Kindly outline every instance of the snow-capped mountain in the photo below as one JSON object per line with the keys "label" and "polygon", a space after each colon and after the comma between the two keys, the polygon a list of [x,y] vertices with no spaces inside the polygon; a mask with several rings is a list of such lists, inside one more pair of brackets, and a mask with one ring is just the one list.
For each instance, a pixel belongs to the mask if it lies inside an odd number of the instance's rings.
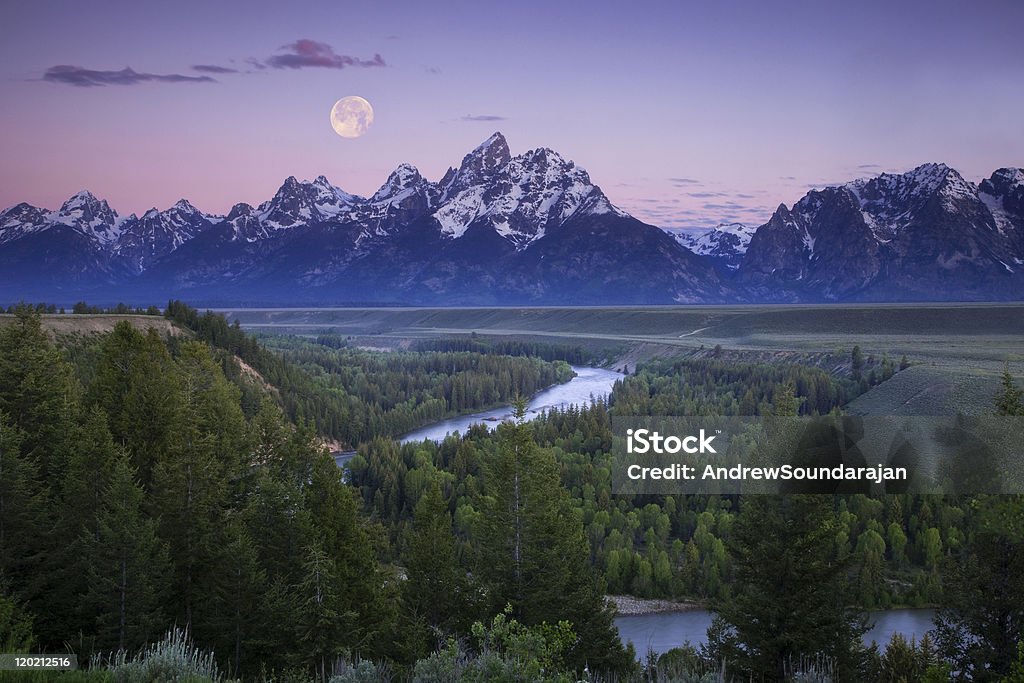
{"label": "snow-capped mountain", "polygon": [[112,210],[106,201],[98,199],[88,191],[81,191],[67,200],[57,212],[49,217],[49,221],[69,226],[87,237],[95,238],[101,245],[108,246],[114,244],[123,232],[123,222],[116,212]]}
{"label": "snow-capped mountain", "polygon": [[624,217],[625,213],[613,206],[597,186],[593,185],[586,171],[546,147],[509,159],[507,142],[497,133],[466,157],[445,194],[449,199],[434,214],[442,235],[456,240],[473,226],[492,230],[515,246],[516,250],[522,250],[545,235],[548,228],[560,225],[574,216],[595,216],[609,213]]}
{"label": "snow-capped mountain", "polygon": [[23,203],[0,212],[0,243],[13,241],[31,233],[42,231],[55,226],[65,226],[105,247],[115,243],[123,231],[123,221],[105,200],[100,200],[84,189],[71,197],[56,211],[48,211]]}
{"label": "snow-capped mountain", "polygon": [[722,223],[713,228],[702,230],[665,230],[681,244],[696,254],[714,259],[730,270],[736,270],[740,264],[756,228],[740,223]]}
{"label": "snow-capped mountain", "polygon": [[140,273],[152,264],[194,238],[214,224],[223,221],[223,217],[204,214],[185,199],[181,199],[166,211],[148,210],[140,219],[133,214],[121,223],[121,232],[113,246],[112,253],[115,258],[124,260],[133,272]]}
{"label": "snow-capped mountain", "polygon": [[[1020,214],[1013,198],[1020,169],[1002,169],[982,183],[983,191],[944,164],[924,164],[905,174],[888,174],[810,192],[790,209],[781,204],[767,224],[756,230],[740,267],[741,280],[762,292],[785,291],[784,296],[800,298],[890,300],[1015,298],[1021,295],[1023,255],[1021,248]],[[1005,202],[1009,208],[992,211]]]}
{"label": "snow-capped mountain", "polygon": [[165,210],[123,217],[87,191],[79,192],[54,211],[21,203],[0,213],[0,298],[69,301],[83,298],[159,302],[174,296],[195,302],[291,304],[402,302],[421,304],[518,304],[679,303],[752,301],[1020,299],[1024,294],[1024,170],[1003,168],[976,186],[943,164],[926,164],[904,174],[886,174],[808,193],[791,208],[781,205],[766,225],[725,224],[700,232],[679,233],[644,224],[613,205],[586,171],[548,147],[513,156],[504,137],[496,132],[435,183],[425,179],[413,165],[400,164],[370,198],[349,194],[321,176],[309,182],[288,177],[272,197],[256,207],[237,203],[226,216],[205,214],[184,200]]}

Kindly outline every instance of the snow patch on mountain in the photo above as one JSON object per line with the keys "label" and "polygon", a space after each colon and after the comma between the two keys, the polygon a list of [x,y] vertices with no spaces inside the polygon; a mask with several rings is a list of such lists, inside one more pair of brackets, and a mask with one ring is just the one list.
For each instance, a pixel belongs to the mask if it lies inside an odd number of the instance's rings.
{"label": "snow patch on mountain", "polygon": [[484,220],[500,235],[521,251],[545,235],[549,228],[581,215],[626,214],[613,205],[591,181],[586,171],[550,149],[539,148],[509,159],[501,169],[489,169],[487,182],[466,187],[445,203],[434,214],[443,236],[455,239],[461,237],[472,224]]}
{"label": "snow patch on mountain", "polygon": [[442,235],[455,239],[461,237],[469,226],[484,210],[483,196],[486,188],[481,185],[464,190],[434,213],[434,217],[440,225]]}
{"label": "snow patch on mountain", "polygon": [[910,224],[919,210],[934,197],[938,197],[946,210],[955,211],[958,202],[978,199],[978,189],[956,171],[943,163],[926,163],[904,174],[884,173],[875,177],[856,180],[839,187],[851,192],[859,204],[865,222],[879,241],[885,243],[897,236]]}
{"label": "snow patch on mountain", "polygon": [[122,235],[124,220],[118,220],[118,214],[110,208],[106,200],[99,200],[88,191],[82,190],[67,200],[58,211],[52,213],[48,216],[49,222],[65,225],[72,228],[86,236],[95,238],[102,246],[110,246]]}

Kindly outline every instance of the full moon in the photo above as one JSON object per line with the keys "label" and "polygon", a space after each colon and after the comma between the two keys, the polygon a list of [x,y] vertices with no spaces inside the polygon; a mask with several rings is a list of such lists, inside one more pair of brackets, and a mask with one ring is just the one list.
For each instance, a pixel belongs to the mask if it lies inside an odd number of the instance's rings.
{"label": "full moon", "polygon": [[347,96],[334,103],[330,115],[331,124],[335,132],[340,136],[347,138],[356,138],[365,134],[374,120],[374,112],[372,107],[366,99],[358,96]]}

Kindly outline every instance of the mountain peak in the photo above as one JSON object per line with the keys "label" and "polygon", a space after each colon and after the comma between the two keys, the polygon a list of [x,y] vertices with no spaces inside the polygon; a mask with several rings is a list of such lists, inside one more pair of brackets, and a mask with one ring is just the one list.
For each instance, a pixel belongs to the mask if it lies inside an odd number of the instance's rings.
{"label": "mountain peak", "polygon": [[493,171],[501,168],[510,161],[511,156],[507,140],[500,132],[495,132],[462,160],[465,166],[468,160],[480,160],[484,170]]}
{"label": "mountain peak", "polygon": [[497,145],[508,149],[507,140],[500,131],[496,131],[475,149],[480,150],[489,148],[492,146]]}
{"label": "mountain peak", "polygon": [[198,209],[185,198],[180,198],[171,208],[171,210],[176,210],[180,212],[192,214],[193,213],[200,213]]}
{"label": "mountain peak", "polygon": [[456,193],[469,187],[480,184],[488,180],[508,164],[511,159],[510,151],[506,140],[500,132],[496,132],[463,158],[461,165],[445,189],[446,198],[452,196]]}
{"label": "mountain peak", "polygon": [[741,223],[720,223],[716,227],[704,230],[664,230],[685,247],[696,254],[716,259],[729,270],[737,270],[747,249],[756,229]]}
{"label": "mountain peak", "polygon": [[82,190],[71,197],[62,205],[61,209],[53,214],[53,221],[71,227],[84,234],[92,236],[103,244],[109,244],[114,242],[120,234],[121,228],[117,213],[113,211],[105,200],[100,200],[87,190]]}
{"label": "mountain peak", "polygon": [[1003,188],[1008,189],[1024,186],[1024,169],[1011,167],[1005,167],[996,170],[988,180],[984,181]]}
{"label": "mountain peak", "polygon": [[[89,191],[83,189],[73,195],[65,201],[61,208],[60,212],[69,212],[89,206],[99,205],[101,202]],[[106,205],[106,202],[101,203]]]}
{"label": "mountain peak", "polygon": [[406,162],[398,165],[385,182],[372,197],[370,201],[379,201],[396,198],[397,194],[424,184],[424,180],[416,167]]}
{"label": "mountain peak", "polygon": [[227,215],[226,220],[230,221],[243,216],[249,216],[253,214],[254,210],[252,206],[246,203],[236,203],[231,209]]}

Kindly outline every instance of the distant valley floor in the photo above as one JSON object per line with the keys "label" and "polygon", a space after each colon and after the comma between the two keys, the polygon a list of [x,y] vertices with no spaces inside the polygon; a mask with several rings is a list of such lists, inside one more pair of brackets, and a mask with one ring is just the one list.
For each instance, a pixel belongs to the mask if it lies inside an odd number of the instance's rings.
{"label": "distant valley floor", "polygon": [[1024,303],[992,304],[926,304],[615,307],[226,309],[220,311],[247,329],[265,333],[316,335],[326,332],[350,336],[356,344],[373,348],[401,348],[416,340],[469,334],[574,343],[616,358],[612,365],[618,369],[650,358],[683,355],[711,356],[749,360],[802,362],[825,366],[842,360],[858,344],[865,354],[898,360],[905,355],[913,365],[850,403],[847,410],[859,414],[989,414],[1002,370],[1008,362],[1014,375],[1024,370]]}

